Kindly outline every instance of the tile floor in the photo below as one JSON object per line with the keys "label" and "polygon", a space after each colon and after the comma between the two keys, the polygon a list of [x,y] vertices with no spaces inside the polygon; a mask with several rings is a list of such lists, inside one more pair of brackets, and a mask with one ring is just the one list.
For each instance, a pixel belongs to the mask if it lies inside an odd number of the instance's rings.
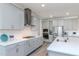
{"label": "tile floor", "polygon": [[49,45],[49,43],[44,43],[42,46],[33,52],[31,52],[33,53],[28,56],[47,56],[47,48]]}

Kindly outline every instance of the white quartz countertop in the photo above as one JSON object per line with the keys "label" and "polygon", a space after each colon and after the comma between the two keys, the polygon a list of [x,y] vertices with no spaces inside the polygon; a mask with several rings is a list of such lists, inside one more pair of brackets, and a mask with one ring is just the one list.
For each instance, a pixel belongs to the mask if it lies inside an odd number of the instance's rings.
{"label": "white quartz countertop", "polygon": [[6,42],[1,42],[0,40],[0,46],[5,46],[9,45],[20,42],[27,40],[32,40],[30,39],[41,37],[39,36],[34,36],[33,38],[29,38],[19,39],[10,40]]}
{"label": "white quartz countertop", "polygon": [[[69,37],[69,38],[68,42],[63,42],[66,38],[67,37],[62,38],[64,37],[57,37],[54,42],[52,42],[52,43],[47,49],[47,50],[52,52],[52,51],[66,54],[72,55],[76,55],[77,56],[78,55],[79,57],[79,37]],[[60,39],[60,41],[59,42],[55,41],[58,39]]]}

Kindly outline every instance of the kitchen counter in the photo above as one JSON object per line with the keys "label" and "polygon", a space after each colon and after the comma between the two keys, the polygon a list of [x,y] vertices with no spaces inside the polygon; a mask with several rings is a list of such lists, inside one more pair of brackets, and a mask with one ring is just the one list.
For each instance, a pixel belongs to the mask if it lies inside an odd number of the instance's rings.
{"label": "kitchen counter", "polygon": [[0,46],[5,46],[9,45],[20,42],[27,40],[32,40],[30,39],[41,37],[39,36],[35,36],[30,38],[25,38],[19,39],[9,40],[6,42],[1,42],[0,40]]}
{"label": "kitchen counter", "polygon": [[[74,56],[79,56],[79,37],[69,37],[68,41],[67,42],[64,42],[65,39],[67,39],[67,37],[58,37],[55,39],[55,41],[52,42],[52,44],[47,49],[48,50],[48,54],[50,54],[51,53],[52,54],[53,52],[55,52],[59,54],[60,53],[60,54],[63,54],[61,55],[62,56],[62,55],[67,55],[67,56],[70,55],[71,57],[73,54]],[[59,39],[61,41],[57,42],[57,39]],[[51,52],[49,53],[49,52]]]}
{"label": "kitchen counter", "polygon": [[12,40],[5,42],[0,42],[0,56],[24,56],[28,55],[39,47],[43,44],[42,36],[37,36],[31,37],[27,36],[29,37],[25,37],[22,39],[17,39],[10,41]]}

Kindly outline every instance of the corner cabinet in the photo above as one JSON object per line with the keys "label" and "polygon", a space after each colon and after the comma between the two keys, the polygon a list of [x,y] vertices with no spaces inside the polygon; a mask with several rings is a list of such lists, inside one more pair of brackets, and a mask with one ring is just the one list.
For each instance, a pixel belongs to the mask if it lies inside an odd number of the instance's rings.
{"label": "corner cabinet", "polygon": [[0,29],[22,29],[24,25],[24,14],[23,10],[20,9],[12,4],[7,3],[4,3],[0,4]]}

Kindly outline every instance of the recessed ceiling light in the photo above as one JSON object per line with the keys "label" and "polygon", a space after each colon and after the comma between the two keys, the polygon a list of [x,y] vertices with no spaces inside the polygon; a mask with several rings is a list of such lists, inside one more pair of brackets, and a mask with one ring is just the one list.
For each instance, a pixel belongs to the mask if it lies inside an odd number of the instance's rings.
{"label": "recessed ceiling light", "polygon": [[41,4],[41,7],[45,7],[45,4]]}
{"label": "recessed ceiling light", "polygon": [[66,12],[67,17],[69,15],[71,14],[68,12]]}
{"label": "recessed ceiling light", "polygon": [[48,16],[51,18],[54,16],[52,15]]}

